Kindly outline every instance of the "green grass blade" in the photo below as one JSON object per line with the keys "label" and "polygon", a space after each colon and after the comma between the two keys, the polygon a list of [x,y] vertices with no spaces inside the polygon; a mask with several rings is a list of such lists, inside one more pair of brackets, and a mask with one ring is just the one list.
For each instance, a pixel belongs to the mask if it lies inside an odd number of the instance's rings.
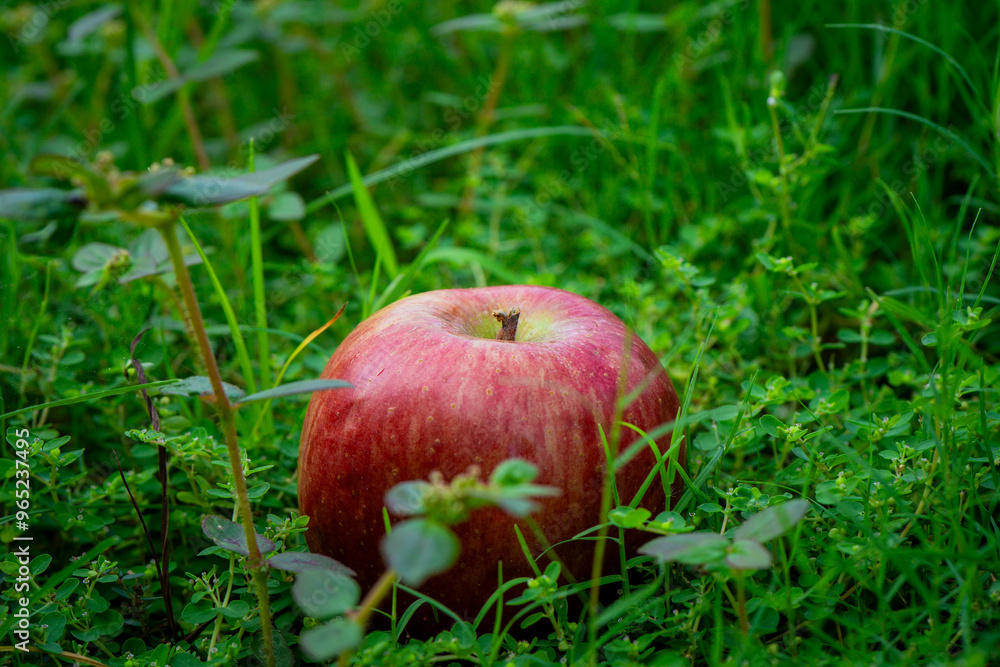
{"label": "green grass blade", "polygon": [[864,108],[844,109],[836,110],[834,114],[850,114],[879,113],[896,116],[916,121],[938,131],[943,136],[957,144],[974,159],[981,164],[995,181],[996,176],[986,160],[974,150],[971,146],[955,133],[940,125],[918,115],[901,110],[877,107],[866,107]]}
{"label": "green grass blade", "polygon": [[396,300],[407,290],[425,263],[429,252],[435,248],[439,239],[449,224],[449,220],[445,220],[440,226],[412,263],[389,284],[373,305],[373,312]]}
{"label": "green grass blade", "polygon": [[[562,135],[591,137],[594,133],[593,129],[576,126],[554,126],[510,131],[472,139],[431,151],[401,162],[368,175],[363,180],[364,186],[371,186],[401,176],[412,171],[445,159],[473,151],[479,148],[528,139]],[[348,183],[327,193],[308,204],[306,213],[312,213],[328,204],[349,194],[354,190],[354,183]]]}
{"label": "green grass blade", "polygon": [[14,416],[48,408],[59,407],[87,402],[108,397],[145,389],[155,389],[181,381],[177,379],[171,379],[124,387],[119,387],[80,395],[73,397],[61,399],[0,414],[0,420],[4,420]]}
{"label": "green grass blade", "polygon": [[[249,211],[251,238],[251,256],[255,322],[257,327],[257,350],[261,389],[270,389],[272,384],[269,337],[267,329],[267,311],[263,267],[261,230],[258,198],[254,196],[249,199]],[[263,430],[264,435],[272,432],[274,427],[273,412],[268,404],[264,417]],[[251,173],[255,172],[254,143],[252,139],[249,144],[248,168]]]}
{"label": "green grass blade", "polygon": [[977,88],[969,76],[959,63],[945,51],[933,44],[912,34],[906,32],[889,26],[878,24],[867,24],[840,23],[836,24],[828,24],[824,27],[837,29],[852,28],[875,30],[898,35],[909,39],[922,45],[938,54],[961,75],[978,100],[980,96]]}
{"label": "green grass blade", "polygon": [[347,167],[354,194],[355,201],[367,235],[377,255],[381,259],[384,267],[392,280],[400,273],[398,263],[389,234],[367,189],[353,156],[348,151],[346,155]]}

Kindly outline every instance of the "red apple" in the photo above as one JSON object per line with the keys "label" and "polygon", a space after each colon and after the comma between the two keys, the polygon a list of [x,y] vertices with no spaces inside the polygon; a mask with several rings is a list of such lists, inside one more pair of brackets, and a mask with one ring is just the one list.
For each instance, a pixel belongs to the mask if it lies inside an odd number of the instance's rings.
{"label": "red apple", "polygon": [[[356,570],[363,588],[372,585],[385,568],[378,546],[384,535],[383,500],[386,490],[403,481],[425,478],[437,469],[448,479],[476,464],[485,478],[500,461],[517,456],[539,467],[538,483],[560,488],[562,495],[541,501],[541,509],[533,515],[551,545],[561,542],[600,523],[600,501],[607,462],[597,425],[610,434],[617,398],[638,388],[645,387],[623,413],[623,419],[647,432],[676,418],[678,398],[656,355],[609,310],[579,295],[555,288],[518,285],[435,291],[407,297],[371,315],[344,340],[328,363],[321,377],[348,380],[354,388],[313,394],[301,437],[299,477],[300,511],[311,518],[306,539],[312,551],[331,556]],[[455,530],[461,540],[461,556],[452,570],[429,579],[420,589],[467,618],[473,618],[497,586],[497,562],[502,560],[505,579],[532,574],[513,531],[515,520],[493,507],[477,511]],[[646,447],[616,474],[621,503],[630,502],[656,462],[653,453]],[[588,578],[594,541],[584,540],[558,546],[555,552],[578,578]],[[492,311],[520,309],[514,340],[498,340],[499,324]],[[654,480],[641,503],[655,514],[665,506],[664,483]],[[637,437],[634,430],[621,430],[621,452]],[[522,531],[536,553],[540,550],[531,533],[522,524]],[[656,441],[661,452],[668,451],[668,434]]]}

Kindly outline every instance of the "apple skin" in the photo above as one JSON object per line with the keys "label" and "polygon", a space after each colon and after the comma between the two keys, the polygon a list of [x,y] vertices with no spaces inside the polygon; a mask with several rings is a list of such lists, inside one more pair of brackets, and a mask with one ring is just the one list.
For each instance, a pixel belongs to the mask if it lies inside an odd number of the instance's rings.
{"label": "apple skin", "polygon": [[[534,517],[551,545],[598,525],[606,460],[597,425],[610,434],[626,345],[630,345],[626,394],[646,382],[645,389],[623,413],[623,419],[647,432],[676,418],[679,405],[675,390],[654,353],[609,310],[579,295],[555,288],[518,285],[435,291],[407,297],[384,308],[361,323],[337,348],[321,377],[350,381],[354,388],[317,392],[311,399],[301,437],[298,490],[301,513],[310,517],[307,541],[311,551],[328,555],[354,569],[364,590],[386,569],[378,548],[384,535],[383,500],[386,490],[403,481],[425,478],[437,469],[448,479],[476,465],[485,479],[499,462],[516,456],[539,466],[537,483],[559,487],[561,496],[543,500]],[[494,507],[474,511],[467,522],[454,527],[462,545],[458,563],[446,573],[430,578],[420,589],[467,619],[472,619],[497,587],[497,561],[503,561],[504,580],[532,574],[514,533],[515,520]],[[656,462],[648,446],[617,473],[616,480],[622,504],[630,502]],[[558,546],[556,553],[579,579],[589,578],[594,541],[584,540]],[[500,325],[490,316],[493,309],[521,308],[516,341],[495,340]],[[656,479],[641,503],[655,515],[665,507],[664,483]],[[621,452],[638,436],[631,429],[622,428]],[[541,551],[530,530],[518,521],[533,553]],[[661,453],[669,449],[669,434],[656,441]],[[677,475],[671,495],[678,494],[680,479]],[[677,460],[684,466],[683,449]]]}

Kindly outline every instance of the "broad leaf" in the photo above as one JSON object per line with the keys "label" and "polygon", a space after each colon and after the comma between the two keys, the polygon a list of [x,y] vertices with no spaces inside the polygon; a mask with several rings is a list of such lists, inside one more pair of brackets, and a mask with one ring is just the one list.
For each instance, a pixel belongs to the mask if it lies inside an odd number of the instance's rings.
{"label": "broad leaf", "polygon": [[217,52],[207,60],[196,64],[173,79],[162,80],[152,84],[136,88],[131,94],[135,99],[143,104],[150,104],[164,98],[180,89],[189,82],[196,81],[202,81],[226,75],[245,65],[258,59],[259,55],[256,51],[238,49],[230,49]]}
{"label": "broad leaf", "polygon": [[710,532],[695,532],[667,536],[655,539],[639,548],[640,553],[653,556],[665,563],[678,561],[687,564],[703,564],[717,560],[722,557],[728,544],[728,540],[724,536]]}
{"label": "broad leaf", "polygon": [[184,608],[181,614],[181,620],[194,625],[198,625],[215,619],[218,614],[218,610],[210,600],[203,599],[199,601],[187,604]]}
{"label": "broad leaf", "polygon": [[726,563],[732,568],[738,570],[758,570],[770,568],[772,564],[771,553],[757,541],[737,539],[733,542],[726,554]]}
{"label": "broad leaf", "polygon": [[[226,550],[245,556],[249,556],[249,550],[243,526],[223,517],[212,515],[204,517],[202,524],[203,533],[218,546]],[[276,545],[270,540],[256,533],[257,545],[262,555],[272,552],[276,549]]]}
{"label": "broad leaf", "polygon": [[122,11],[122,5],[113,4],[101,7],[84,15],[72,23],[67,30],[67,39],[63,45],[71,48],[76,47],[87,37],[95,32],[107,23],[118,17]]}
{"label": "broad leaf", "polygon": [[506,459],[498,464],[490,476],[490,483],[494,485],[503,486],[510,486],[523,484],[532,482],[538,476],[538,470],[536,466],[529,462],[522,459]]}
{"label": "broad leaf", "polygon": [[797,499],[768,507],[752,516],[736,529],[732,535],[734,540],[753,540],[763,543],[775,538],[785,533],[797,524],[805,515],[809,508],[808,500]]}
{"label": "broad leaf", "polygon": [[182,178],[174,182],[164,191],[163,199],[195,207],[214,206],[264,194],[274,185],[285,180],[310,166],[319,159],[319,155],[311,155],[283,163],[269,169],[252,173],[244,173],[237,176],[206,174]]}
{"label": "broad leaf", "polygon": [[[193,376],[182,380],[162,389],[160,393],[170,395],[195,396],[214,396],[214,392],[210,379],[204,376]],[[242,389],[228,383],[223,382],[223,389],[230,400],[237,401],[246,394]]]}
{"label": "broad leaf", "polygon": [[86,206],[87,200],[81,190],[63,190],[55,188],[15,188],[0,191],[0,218],[15,220],[52,220],[76,214]]}
{"label": "broad leaf", "polygon": [[364,635],[359,625],[352,620],[346,619],[341,619],[303,632],[300,637],[300,645],[305,653],[314,661],[325,661],[335,657],[360,645]]}
{"label": "broad leaf", "polygon": [[306,211],[305,204],[299,194],[294,192],[282,192],[275,195],[268,207],[268,215],[271,219],[281,221],[290,221],[301,220],[305,217]]}
{"label": "broad leaf", "polygon": [[357,605],[361,594],[359,585],[353,578],[332,570],[323,568],[312,568],[297,575],[292,591],[294,599],[305,615],[313,618],[326,619],[343,614]]}
{"label": "broad leaf", "polygon": [[347,576],[356,576],[355,572],[335,559],[319,554],[304,552],[284,552],[267,558],[266,563],[270,566],[281,570],[299,573],[312,569],[323,568]]}
{"label": "broad leaf", "polygon": [[84,245],[77,251],[72,260],[72,267],[81,272],[86,272],[103,269],[109,260],[117,254],[127,252],[122,248],[108,244],[95,242]]}
{"label": "broad leaf", "polygon": [[239,398],[236,403],[243,404],[251,402],[319,391],[354,387],[350,383],[342,380],[328,379],[316,379],[288,383]]}
{"label": "broad leaf", "polygon": [[74,158],[65,156],[48,154],[36,156],[28,165],[32,172],[41,175],[49,176],[58,180],[68,181],[74,178],[84,181],[90,194],[97,202],[104,203],[110,202],[112,198],[110,187],[105,176],[95,171],[88,165]]}
{"label": "broad leaf", "polygon": [[426,513],[425,496],[431,485],[427,482],[416,480],[399,483],[392,487],[385,495],[384,501],[386,507],[391,514],[399,516],[410,516]]}
{"label": "broad leaf", "polygon": [[610,511],[608,517],[611,522],[616,526],[623,528],[636,528],[643,525],[651,516],[651,512],[644,508],[633,508],[626,506],[616,508]]}
{"label": "broad leaf", "polygon": [[769,414],[761,417],[759,420],[761,426],[767,434],[773,437],[778,437],[779,433],[779,428],[784,428],[784,424],[774,416]]}
{"label": "broad leaf", "polygon": [[427,578],[445,571],[453,565],[458,556],[460,545],[457,537],[445,525],[430,519],[413,519],[394,527],[389,535],[382,541],[382,554],[389,567],[396,571],[403,582],[414,587],[420,586]]}

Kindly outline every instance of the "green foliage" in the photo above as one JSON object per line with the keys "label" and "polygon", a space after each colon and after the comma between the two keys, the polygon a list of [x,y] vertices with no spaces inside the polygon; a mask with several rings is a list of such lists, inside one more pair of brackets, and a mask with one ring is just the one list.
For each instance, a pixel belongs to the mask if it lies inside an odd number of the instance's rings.
{"label": "green foliage", "polygon": [[[236,481],[208,384],[165,241],[156,227],[183,213],[191,236],[175,234],[199,295],[211,347],[234,398],[288,397],[270,410],[248,404],[234,416],[259,544],[275,546],[265,559],[279,661],[342,654],[361,665],[448,664],[991,664],[998,659],[1000,444],[997,259],[999,255],[997,6],[947,3],[676,3],[667,9],[635,3],[220,3],[14,4],[1,9],[0,125],[0,421],[8,444],[0,463],[0,568],[7,582],[17,571],[18,512],[25,512],[31,535],[31,643],[42,651],[75,653],[113,667],[256,664],[262,624],[242,525],[234,523]],[[542,558],[532,579],[505,581],[487,610],[433,637],[406,637],[406,609],[367,630],[348,618],[363,597],[345,566],[308,552],[294,490],[298,440],[308,395],[331,352],[364,315],[411,292],[500,282],[554,285],[591,297],[623,317],[661,358],[686,404],[683,420],[663,428],[688,445],[687,484],[678,504],[643,509],[630,498],[615,499],[605,520],[631,544],[651,539],[656,557],[623,551],[619,571],[606,571],[597,616],[577,601],[590,585]],[[447,526],[485,504],[525,517],[542,491],[521,464],[512,463],[482,479],[412,481],[385,500],[395,513],[413,516],[390,533],[419,559],[395,562],[411,583],[446,565],[453,547]],[[326,577],[347,591],[334,606],[302,611],[302,577]],[[0,644],[12,644],[18,594],[7,584],[0,592]],[[343,317],[296,355],[296,347],[347,302]],[[134,353],[149,382],[132,367],[130,341],[150,326]],[[279,388],[264,379],[292,357]],[[143,389],[161,422],[152,428]]]}

